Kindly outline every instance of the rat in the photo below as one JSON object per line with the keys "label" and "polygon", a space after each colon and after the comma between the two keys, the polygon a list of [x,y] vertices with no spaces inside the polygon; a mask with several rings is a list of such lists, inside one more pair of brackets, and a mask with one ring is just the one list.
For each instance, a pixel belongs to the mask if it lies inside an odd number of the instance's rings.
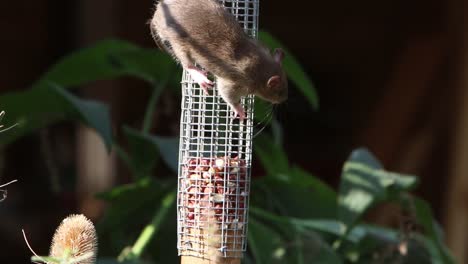
{"label": "rat", "polygon": [[151,33],[158,46],[172,55],[190,75],[195,82],[199,84],[206,94],[209,94],[208,89],[213,87],[214,83],[207,77],[207,72],[212,73],[216,78],[218,93],[242,121],[246,116],[240,100],[244,96],[252,94],[272,103],[277,104],[286,100],[288,95],[287,77],[282,67],[284,52],[280,49],[275,49],[273,53],[261,44],[246,34],[237,21],[217,0],[161,0],[156,6],[156,10],[150,22]]}

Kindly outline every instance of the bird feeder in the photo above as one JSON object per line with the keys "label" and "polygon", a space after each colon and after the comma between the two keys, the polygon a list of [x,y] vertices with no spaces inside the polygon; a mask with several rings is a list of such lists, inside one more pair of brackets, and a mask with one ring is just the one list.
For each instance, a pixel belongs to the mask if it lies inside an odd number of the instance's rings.
{"label": "bird feeder", "polygon": [[[202,89],[193,81],[188,73],[184,71],[182,78],[182,91],[178,185],[177,210],[178,232],[178,251],[183,263],[239,263],[247,246],[247,236],[251,165],[252,161],[252,145],[254,97],[250,95],[241,100],[247,117],[242,121],[238,118],[234,118],[231,110],[218,93],[216,87],[210,91],[210,95],[205,94]],[[259,0],[219,0],[224,6],[238,21],[248,35],[255,38],[257,34]]]}

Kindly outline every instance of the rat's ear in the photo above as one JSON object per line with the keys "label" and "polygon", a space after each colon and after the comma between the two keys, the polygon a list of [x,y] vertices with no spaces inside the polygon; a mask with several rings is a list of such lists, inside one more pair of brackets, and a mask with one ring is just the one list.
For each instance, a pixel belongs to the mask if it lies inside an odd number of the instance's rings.
{"label": "rat's ear", "polygon": [[275,61],[281,64],[284,57],[284,51],[282,49],[278,48],[277,47],[274,51],[274,57]]}
{"label": "rat's ear", "polygon": [[281,77],[277,75],[272,76],[268,81],[267,84],[268,89],[269,88],[273,88],[273,89],[279,86],[281,82]]}

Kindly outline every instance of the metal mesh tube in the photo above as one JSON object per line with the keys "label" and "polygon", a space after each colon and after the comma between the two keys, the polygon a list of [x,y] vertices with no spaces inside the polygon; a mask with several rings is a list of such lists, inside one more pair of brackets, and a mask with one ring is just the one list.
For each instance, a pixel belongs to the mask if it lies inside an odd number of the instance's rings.
{"label": "metal mesh tube", "polygon": [[[182,111],[181,115],[177,213],[178,225],[178,245],[179,255],[201,257],[205,258],[222,257],[241,258],[247,247],[247,230],[252,150],[254,96],[247,96],[241,100],[246,113],[246,119],[242,122],[237,118],[233,118],[233,114],[228,106],[219,95],[216,87],[210,91],[210,95],[205,95],[202,89],[191,79],[189,74],[184,71],[182,79]],[[253,37],[257,36],[259,0],[220,0],[227,10],[235,16],[247,34]]]}

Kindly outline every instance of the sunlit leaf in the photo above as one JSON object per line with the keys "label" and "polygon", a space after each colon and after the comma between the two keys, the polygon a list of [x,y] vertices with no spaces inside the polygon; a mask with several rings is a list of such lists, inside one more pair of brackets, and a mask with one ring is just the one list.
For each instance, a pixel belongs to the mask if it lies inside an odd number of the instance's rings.
{"label": "sunlit leaf", "polygon": [[344,165],[342,173],[338,203],[339,208],[338,213],[339,220],[343,221],[348,227],[352,226],[368,209],[376,203],[395,198],[399,193],[409,190],[415,186],[418,180],[413,176],[405,175],[384,171],[378,161],[365,149],[359,149],[354,151]]}

